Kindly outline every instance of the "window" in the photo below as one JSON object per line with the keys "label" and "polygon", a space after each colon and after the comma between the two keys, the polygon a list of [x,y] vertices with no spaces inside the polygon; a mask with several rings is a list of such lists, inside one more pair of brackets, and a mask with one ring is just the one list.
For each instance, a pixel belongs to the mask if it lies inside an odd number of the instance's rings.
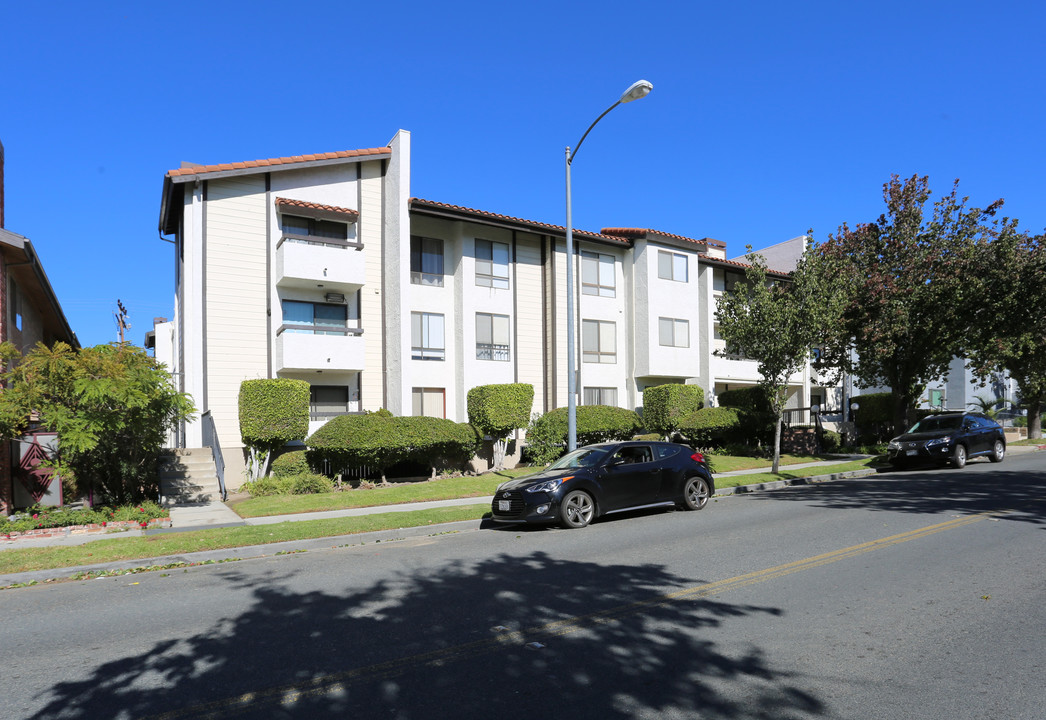
{"label": "window", "polygon": [[9,289],[9,303],[11,310],[12,323],[17,330],[22,331],[22,314],[21,297],[16,282],[10,278],[8,283]]}
{"label": "window", "polygon": [[638,464],[649,463],[653,461],[653,455],[649,446],[626,446],[615,453],[609,463],[628,464]]}
{"label": "window", "polygon": [[688,270],[687,257],[682,254],[658,250],[658,274],[659,278],[682,282],[688,282]]}
{"label": "window", "polygon": [[283,320],[286,332],[323,335],[346,335],[345,330],[347,326],[348,310],[347,305],[285,300],[282,302],[283,314]]}
{"label": "window", "polygon": [[346,241],[348,237],[348,225],[343,222],[316,219],[284,214],[282,218],[283,235],[291,242],[309,242],[309,238],[341,240]]}
{"label": "window", "polygon": [[476,356],[478,360],[510,361],[510,324],[508,316],[483,313],[476,313]]}
{"label": "window", "polygon": [[937,389],[933,389],[929,391],[929,403],[931,407],[943,407],[944,401],[944,395],[943,390]]}
{"label": "window", "polygon": [[438,239],[411,236],[411,284],[435,286],[443,286],[444,267],[443,246],[443,241]]}
{"label": "window", "polygon": [[486,287],[505,289],[509,288],[509,246],[505,243],[476,239],[475,244],[475,261],[476,285]]}
{"label": "window", "polygon": [[310,416],[315,420],[346,414],[349,408],[349,388],[344,386],[333,386],[311,385],[310,390]]}
{"label": "window", "polygon": [[617,388],[609,387],[585,387],[583,393],[583,405],[598,405],[617,406]]}
{"label": "window", "polygon": [[668,318],[661,317],[659,320],[659,331],[660,345],[685,348],[689,347],[689,320]]}
{"label": "window", "polygon": [[611,321],[582,320],[582,353],[584,362],[599,363],[616,363],[616,324]]}
{"label": "window", "polygon": [[583,294],[605,297],[615,297],[616,278],[615,269],[615,260],[613,256],[593,252],[581,251],[581,281]]}
{"label": "window", "polygon": [[444,315],[431,313],[417,312],[411,312],[412,359],[421,360],[436,360],[441,361],[445,359],[444,327]]}
{"label": "window", "polygon": [[412,407],[414,416],[425,416],[441,418],[445,418],[445,388],[424,388],[414,387],[412,391]]}

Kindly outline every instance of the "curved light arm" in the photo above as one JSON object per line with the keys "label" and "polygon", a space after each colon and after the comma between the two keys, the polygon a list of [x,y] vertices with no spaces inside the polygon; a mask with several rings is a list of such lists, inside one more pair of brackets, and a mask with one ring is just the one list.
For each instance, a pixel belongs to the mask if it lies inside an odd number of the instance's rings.
{"label": "curved light arm", "polygon": [[570,164],[577,153],[584,140],[599,121],[620,104],[626,103],[646,96],[652,89],[652,84],[644,80],[639,80],[631,85],[622,95],[619,100],[604,111],[587,129],[581,138],[575,146],[572,152],[568,152],[567,163]]}

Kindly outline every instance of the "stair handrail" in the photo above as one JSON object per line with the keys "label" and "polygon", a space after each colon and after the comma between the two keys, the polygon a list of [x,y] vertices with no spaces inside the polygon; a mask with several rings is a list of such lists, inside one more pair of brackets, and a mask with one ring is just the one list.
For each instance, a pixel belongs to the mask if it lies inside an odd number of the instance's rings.
{"label": "stair handrail", "polygon": [[224,503],[227,499],[227,492],[224,477],[225,463],[212,413],[209,409],[201,415],[203,441],[203,445],[211,448],[218,480],[221,499]]}

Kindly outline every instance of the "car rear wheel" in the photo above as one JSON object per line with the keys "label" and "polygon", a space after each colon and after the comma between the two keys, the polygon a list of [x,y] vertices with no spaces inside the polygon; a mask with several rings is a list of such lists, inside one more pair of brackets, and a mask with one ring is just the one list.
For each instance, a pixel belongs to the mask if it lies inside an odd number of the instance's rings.
{"label": "car rear wheel", "polygon": [[961,444],[957,444],[953,452],[951,459],[951,463],[954,468],[959,469],[963,468],[966,464],[967,458],[967,452],[965,446]]}
{"label": "car rear wheel", "polygon": [[688,510],[700,510],[706,505],[711,495],[710,487],[707,481],[703,477],[695,476],[686,481],[684,488],[682,507]]}
{"label": "car rear wheel", "polygon": [[1000,462],[1003,460],[1005,453],[1005,445],[1002,440],[996,440],[993,447],[993,450],[990,456],[991,462]]}
{"label": "car rear wheel", "polygon": [[583,528],[589,524],[594,517],[595,507],[593,500],[586,492],[575,490],[567,494],[560,504],[559,513],[559,519],[563,526],[569,529]]}

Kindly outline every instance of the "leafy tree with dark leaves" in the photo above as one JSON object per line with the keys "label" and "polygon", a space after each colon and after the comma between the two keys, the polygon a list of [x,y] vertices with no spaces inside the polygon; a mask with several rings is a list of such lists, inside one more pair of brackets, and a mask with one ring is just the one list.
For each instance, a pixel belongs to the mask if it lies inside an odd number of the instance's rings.
{"label": "leafy tree with dark leaves", "polygon": [[828,329],[821,365],[841,369],[853,375],[863,387],[888,386],[893,393],[893,424],[900,433],[910,424],[909,414],[928,382],[947,373],[951,359],[964,351],[970,331],[964,312],[977,302],[975,276],[978,249],[991,237],[988,221],[1003,203],[1000,199],[983,209],[967,206],[968,198],[958,196],[958,180],[950,192],[936,201],[928,218],[925,207],[931,194],[926,177],[914,176],[903,181],[896,175],[882,187],[886,210],[876,221],[851,228],[845,224],[816,250],[822,256],[819,264],[848,298],[840,323]]}
{"label": "leafy tree with dark leaves", "polygon": [[1046,304],[1046,235],[1031,236],[1018,230],[1016,221],[1004,219],[998,226],[995,239],[981,248],[976,274],[982,299],[973,306],[973,333],[977,341],[971,344],[967,354],[970,367],[982,380],[997,370],[1005,369],[1017,381],[1024,406],[1028,412],[1028,438],[1042,438],[1041,415],[1046,396],[1046,317],[1041,310]]}

